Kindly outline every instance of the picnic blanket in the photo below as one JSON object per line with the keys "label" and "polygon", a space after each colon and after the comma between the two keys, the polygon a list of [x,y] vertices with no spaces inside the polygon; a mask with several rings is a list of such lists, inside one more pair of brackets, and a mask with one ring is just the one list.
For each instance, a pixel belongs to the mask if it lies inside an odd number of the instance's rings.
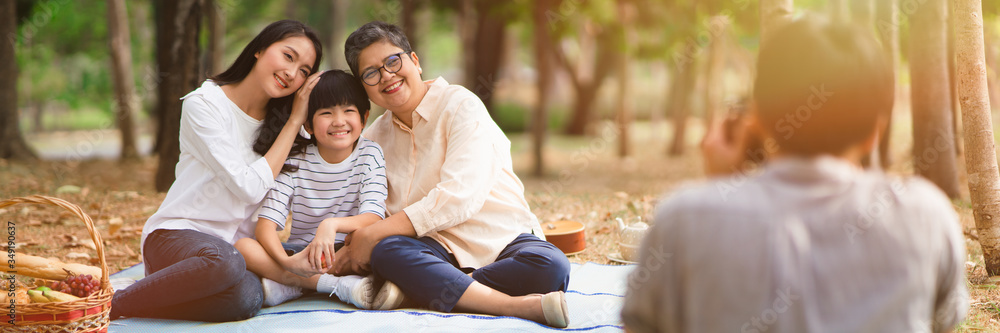
{"label": "picnic blanket", "polygon": [[[138,332],[327,332],[331,330],[401,332],[539,331],[556,331],[560,330],[519,318],[459,313],[446,313],[410,308],[387,311],[361,310],[324,295],[314,293],[274,307],[263,308],[255,317],[243,321],[223,323],[215,323],[139,318],[128,318],[113,321],[108,330],[113,333]],[[566,331],[607,332],[618,332],[622,330],[620,312],[626,287],[627,276],[635,266],[604,265],[589,262],[584,264],[572,264],[570,283],[566,297],[569,309],[570,325]],[[111,275],[112,285],[117,289],[143,277],[144,271],[142,263]]]}

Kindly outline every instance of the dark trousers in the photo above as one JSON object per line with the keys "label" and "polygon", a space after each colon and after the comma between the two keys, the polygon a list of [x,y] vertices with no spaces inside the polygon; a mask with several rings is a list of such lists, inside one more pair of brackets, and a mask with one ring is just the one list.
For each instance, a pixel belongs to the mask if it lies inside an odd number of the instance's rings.
{"label": "dark trousers", "polygon": [[[373,271],[381,277],[398,285],[405,295],[421,305],[437,311],[450,312],[472,282],[476,281],[510,296],[521,296],[534,293],[546,293],[559,290],[565,291],[569,282],[570,265],[565,255],[553,245],[530,234],[521,234],[502,251],[495,262],[478,269],[460,268],[454,256],[436,241],[428,237],[416,238],[401,236],[390,236],[379,242],[373,250],[370,263]],[[466,274],[471,271],[472,277]]]}
{"label": "dark trousers", "polygon": [[213,236],[192,230],[161,230],[151,232],[145,240],[143,254],[146,276],[129,287],[115,292],[112,303],[112,318],[119,316],[173,319],[214,322],[243,320],[254,316],[262,306],[263,294],[260,278],[246,270],[245,260],[233,245]]}

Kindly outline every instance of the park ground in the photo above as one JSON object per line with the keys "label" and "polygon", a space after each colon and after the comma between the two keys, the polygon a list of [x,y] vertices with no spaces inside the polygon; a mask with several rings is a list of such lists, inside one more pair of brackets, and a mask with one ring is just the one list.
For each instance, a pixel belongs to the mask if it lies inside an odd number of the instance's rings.
{"label": "park ground", "polygon": [[[617,158],[618,136],[609,123],[600,124],[590,137],[549,136],[546,152],[546,174],[541,177],[531,176],[532,163],[529,136],[524,134],[510,134],[515,171],[524,181],[528,202],[541,221],[576,220],[586,224],[587,250],[569,258],[576,263],[590,262],[614,264],[606,255],[617,251],[614,233],[614,218],[621,217],[628,221],[647,221],[659,199],[681,184],[703,178],[697,142],[703,132],[700,122],[691,120],[687,152],[679,157],[665,154],[670,131],[667,124],[637,123],[632,133],[631,158]],[[157,159],[148,157],[134,162],[120,162],[106,159],[50,161],[26,163],[0,160],[0,199],[37,194],[60,197],[79,205],[93,218],[104,239],[108,269],[113,273],[140,262],[139,240],[143,223],[157,208],[165,194],[155,192],[152,182]],[[55,258],[69,262],[96,263],[96,252],[88,248],[88,235],[81,221],[57,208],[17,205],[0,210],[0,217],[17,224],[17,242],[26,253]],[[988,278],[985,271],[981,249],[977,240],[966,186],[962,188],[967,192],[954,205],[966,234],[968,256],[966,266],[971,296],[969,317],[957,328],[959,332],[1000,331],[1000,280]],[[908,116],[899,115],[893,127],[893,165],[888,172],[896,174],[912,174],[912,168],[907,166],[910,136]],[[61,142],[68,148],[86,141],[97,147],[115,139],[113,132],[60,133],[29,137],[33,144]],[[77,148],[72,148],[63,153],[71,156]],[[960,158],[958,167],[964,171],[964,163]]]}

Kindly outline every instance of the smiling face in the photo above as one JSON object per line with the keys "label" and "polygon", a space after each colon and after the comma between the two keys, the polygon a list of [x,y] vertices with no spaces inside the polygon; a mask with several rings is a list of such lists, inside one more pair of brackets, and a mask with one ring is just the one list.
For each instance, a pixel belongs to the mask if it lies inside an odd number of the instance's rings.
{"label": "smiling face", "polygon": [[307,126],[307,132],[316,139],[316,144],[322,157],[329,163],[338,163],[349,157],[364,127],[365,122],[356,106],[352,105],[337,105],[339,106],[317,109],[312,119],[312,126]]}
{"label": "smiling face", "polygon": [[296,91],[305,81],[312,69],[315,59],[315,50],[312,43],[307,37],[297,36],[283,39],[270,45],[264,50],[255,54],[257,61],[247,77],[261,84],[264,91],[270,98],[278,98],[290,95]]}
{"label": "smiling face", "polygon": [[359,72],[364,73],[370,69],[378,69],[381,73],[381,79],[376,85],[372,86],[365,84],[365,89],[372,102],[395,113],[401,112],[408,113],[415,109],[428,89],[420,77],[419,60],[415,53],[401,54],[402,67],[395,73],[390,73],[382,67],[385,63],[387,57],[405,51],[389,42],[377,42],[367,47],[360,52],[358,59]]}

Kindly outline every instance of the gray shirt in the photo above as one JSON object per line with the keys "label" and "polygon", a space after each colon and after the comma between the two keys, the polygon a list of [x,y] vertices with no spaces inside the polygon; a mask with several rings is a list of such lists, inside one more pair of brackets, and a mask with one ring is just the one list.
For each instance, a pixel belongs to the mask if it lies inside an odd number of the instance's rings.
{"label": "gray shirt", "polygon": [[630,275],[622,316],[625,325],[634,332],[937,332],[950,330],[964,318],[969,308],[964,273],[965,246],[956,213],[945,195],[930,183],[920,178],[894,179],[879,173],[862,171],[844,161],[829,156],[809,160],[790,158],[774,160],[758,175],[722,178],[678,191],[658,205],[654,226],[644,240],[637,269]]}

